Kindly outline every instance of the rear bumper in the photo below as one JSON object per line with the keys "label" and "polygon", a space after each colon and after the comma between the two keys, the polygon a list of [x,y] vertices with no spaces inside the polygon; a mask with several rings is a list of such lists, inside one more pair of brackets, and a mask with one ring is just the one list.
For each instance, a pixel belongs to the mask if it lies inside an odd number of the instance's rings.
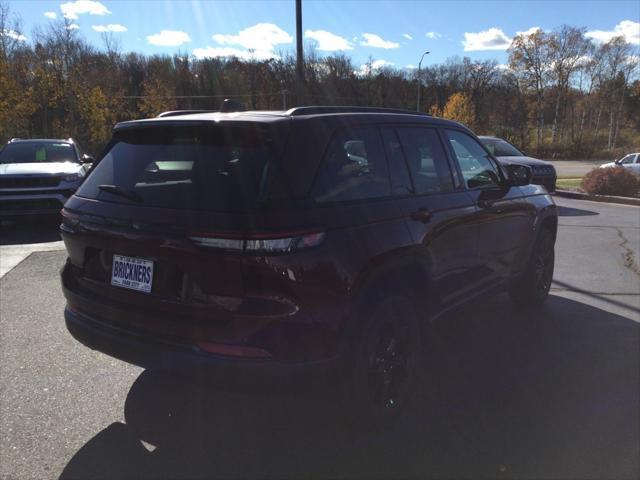
{"label": "rear bumper", "polygon": [[75,339],[88,347],[129,363],[145,368],[166,371],[204,381],[234,385],[293,387],[302,384],[324,382],[334,378],[341,362],[339,357],[319,361],[291,364],[268,360],[257,360],[226,357],[211,354],[202,351],[196,347],[178,344],[108,325],[67,307],[64,314],[67,329]]}

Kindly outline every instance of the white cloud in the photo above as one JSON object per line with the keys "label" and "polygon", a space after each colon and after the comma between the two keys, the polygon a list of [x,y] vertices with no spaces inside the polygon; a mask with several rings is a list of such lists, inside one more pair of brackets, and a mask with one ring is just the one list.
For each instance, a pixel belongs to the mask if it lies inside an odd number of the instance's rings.
{"label": "white cloud", "polygon": [[414,39],[413,38],[410,34],[404,33],[402,35],[405,39],[410,40]]}
{"label": "white cloud", "polygon": [[511,39],[505,35],[502,29],[496,28],[495,27],[487,30],[475,33],[471,32],[465,32],[464,35],[465,40],[462,43],[464,47],[464,51],[499,50],[507,50],[511,43]]}
{"label": "white cloud", "polygon": [[396,65],[392,62],[391,62],[384,60],[380,59],[382,60],[377,60],[373,62],[372,63],[372,68],[375,69],[379,69],[386,66],[391,66]]}
{"label": "white cloud", "polygon": [[360,42],[360,45],[372,47],[376,48],[389,49],[394,49],[399,47],[400,45],[399,43],[390,41],[386,41],[379,36],[375,34],[369,33],[363,33],[362,36],[364,40]]}
{"label": "white cloud", "polygon": [[412,64],[409,64],[404,67],[407,69],[411,69],[409,70],[417,69],[417,66]]}
{"label": "white cloud", "polygon": [[214,47],[208,46],[205,48],[197,48],[193,50],[193,55],[199,59],[206,58],[229,57],[236,57],[243,60],[266,60],[274,58],[281,58],[272,51],[258,50],[244,50],[232,47]]}
{"label": "white cloud", "polygon": [[73,20],[78,19],[78,16],[83,14],[96,15],[105,15],[111,13],[104,4],[98,1],[90,0],[77,0],[61,4],[60,8],[64,17]]}
{"label": "white cloud", "polygon": [[425,36],[430,39],[437,40],[441,38],[442,36],[443,35],[439,33],[434,31],[430,31],[425,33]]}
{"label": "white cloud", "polygon": [[13,30],[8,29],[4,29],[4,31],[0,32],[2,35],[14,39],[12,40],[22,41],[26,41],[27,37]]}
{"label": "white cloud", "polygon": [[307,30],[305,33],[305,37],[316,41],[318,50],[325,51],[336,51],[353,50],[353,44],[344,38],[324,30]]}
{"label": "white cloud", "polygon": [[524,31],[517,31],[516,34],[519,35],[528,36],[538,31],[543,30],[538,26],[534,26]]}
{"label": "white cloud", "polygon": [[359,69],[355,71],[356,75],[363,76],[367,75],[371,73],[374,73],[384,67],[394,66],[395,64],[391,62],[381,59],[370,62],[372,63],[368,63],[362,64]]}
{"label": "white cloud", "polygon": [[497,69],[500,70],[505,71],[510,70],[510,68],[508,64],[503,64],[501,63],[496,65]]}
{"label": "white cloud", "polygon": [[80,29],[80,27],[79,25],[75,23],[72,23],[64,27],[68,30],[76,30]]}
{"label": "white cloud", "polygon": [[124,26],[120,24],[109,24],[107,25],[94,25],[93,24],[92,29],[97,32],[126,32],[127,28]]}
{"label": "white cloud", "polygon": [[168,30],[162,30],[161,32],[151,35],[147,36],[147,42],[152,45],[159,46],[164,46],[175,47],[191,41],[191,39],[187,33],[182,31]]}
{"label": "white cloud", "polygon": [[259,23],[255,25],[242,30],[236,35],[214,34],[211,38],[221,45],[238,45],[247,49],[264,52],[272,52],[276,45],[292,43],[293,39],[288,33],[273,23]]}
{"label": "white cloud", "polygon": [[43,13],[44,16],[50,19],[56,19],[57,17],[57,16],[56,12],[52,11],[48,11]]}
{"label": "white cloud", "polygon": [[609,31],[595,30],[586,32],[585,36],[601,43],[605,43],[617,36],[623,36],[628,43],[640,45],[640,22],[636,22],[629,20],[624,20],[615,26],[613,30]]}

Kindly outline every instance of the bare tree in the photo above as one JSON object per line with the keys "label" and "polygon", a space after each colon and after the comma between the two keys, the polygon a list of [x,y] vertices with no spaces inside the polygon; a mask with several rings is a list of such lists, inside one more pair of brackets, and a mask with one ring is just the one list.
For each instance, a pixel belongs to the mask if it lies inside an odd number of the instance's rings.
{"label": "bare tree", "polygon": [[22,34],[21,22],[17,17],[11,14],[8,4],[0,2],[0,60],[4,59],[6,61],[14,52],[24,40],[25,38]]}
{"label": "bare tree", "polygon": [[556,93],[554,113],[552,129],[552,142],[556,142],[560,120],[562,103],[568,92],[572,75],[579,69],[583,67],[586,54],[589,50],[590,41],[584,36],[585,28],[577,28],[564,25],[549,35],[549,58],[551,78],[555,83]]}
{"label": "bare tree", "polygon": [[515,37],[509,49],[509,66],[521,79],[521,84],[534,91],[536,102],[536,144],[539,149],[543,140],[544,117],[544,96],[549,78],[550,52],[550,42],[549,35],[540,30],[527,35],[522,34]]}

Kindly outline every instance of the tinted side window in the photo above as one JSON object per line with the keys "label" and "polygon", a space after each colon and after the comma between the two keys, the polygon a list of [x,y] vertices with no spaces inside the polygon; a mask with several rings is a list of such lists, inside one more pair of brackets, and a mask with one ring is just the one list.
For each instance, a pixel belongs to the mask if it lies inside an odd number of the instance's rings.
{"label": "tinted side window", "polygon": [[446,134],[449,140],[454,153],[460,166],[464,180],[469,188],[477,188],[497,185],[499,177],[497,169],[488,157],[487,153],[475,139],[465,133],[453,130],[446,130]]}
{"label": "tinted side window", "polygon": [[397,130],[416,193],[421,194],[447,192],[453,190],[453,184],[451,174],[447,162],[445,154],[435,129],[415,127],[402,127]]}
{"label": "tinted side window", "polygon": [[401,196],[413,193],[413,188],[400,142],[395,130],[391,128],[383,128],[381,131],[389,165],[391,185],[391,193],[395,196]]}
{"label": "tinted side window", "polygon": [[334,135],[325,154],[312,191],[312,196],[318,203],[372,198],[390,196],[389,173],[379,133],[377,127],[356,127],[338,130]]}

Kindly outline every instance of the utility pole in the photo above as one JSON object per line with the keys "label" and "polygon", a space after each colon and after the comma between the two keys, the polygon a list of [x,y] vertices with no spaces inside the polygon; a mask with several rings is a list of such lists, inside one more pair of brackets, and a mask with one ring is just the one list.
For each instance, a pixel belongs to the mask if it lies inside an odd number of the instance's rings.
{"label": "utility pole", "polygon": [[304,66],[302,32],[302,9],[301,0],[295,0],[296,12],[296,48],[297,52],[296,73],[296,86],[297,102],[298,106],[304,105]]}
{"label": "utility pole", "polygon": [[422,55],[422,56],[419,62],[417,73],[417,81],[418,85],[417,96],[417,105],[416,110],[420,112],[421,94],[421,86],[422,84],[420,75],[421,71],[421,64],[425,56],[430,53],[429,51],[425,51]]}

